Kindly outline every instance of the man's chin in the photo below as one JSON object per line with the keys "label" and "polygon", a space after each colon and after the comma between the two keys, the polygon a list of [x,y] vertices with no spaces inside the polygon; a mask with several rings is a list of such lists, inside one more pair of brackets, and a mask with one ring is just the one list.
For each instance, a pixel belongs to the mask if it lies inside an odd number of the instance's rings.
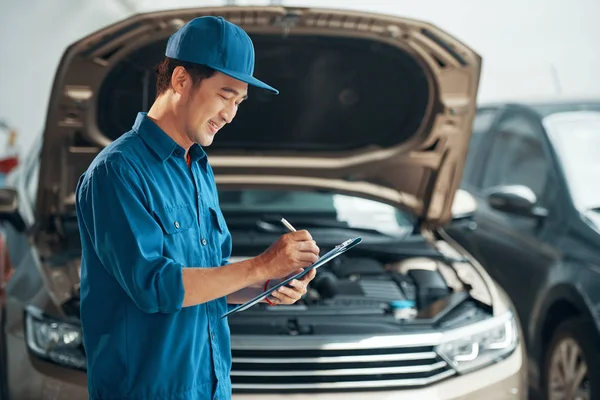
{"label": "man's chin", "polygon": [[201,145],[203,147],[207,147],[211,145],[213,141],[214,137],[214,135],[210,134],[203,134],[199,136],[198,141],[197,143]]}

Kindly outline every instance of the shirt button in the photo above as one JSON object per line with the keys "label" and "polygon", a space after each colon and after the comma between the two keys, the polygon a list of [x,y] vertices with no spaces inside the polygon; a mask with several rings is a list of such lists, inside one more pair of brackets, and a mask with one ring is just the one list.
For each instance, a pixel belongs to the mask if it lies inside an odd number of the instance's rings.
{"label": "shirt button", "polygon": [[207,240],[204,238],[201,240],[201,244],[204,246],[207,244]]}
{"label": "shirt button", "polygon": [[178,229],[180,228],[180,225],[178,221],[175,221],[174,224],[175,228]]}
{"label": "shirt button", "polygon": [[211,338],[214,342],[215,338],[215,334],[213,332],[211,335]]}

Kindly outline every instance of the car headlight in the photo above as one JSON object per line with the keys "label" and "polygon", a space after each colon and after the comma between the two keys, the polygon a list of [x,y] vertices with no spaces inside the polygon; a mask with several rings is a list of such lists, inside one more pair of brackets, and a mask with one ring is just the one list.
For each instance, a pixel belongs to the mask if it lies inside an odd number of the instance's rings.
{"label": "car headlight", "polygon": [[42,313],[35,309],[28,308],[26,311],[26,335],[28,348],[39,357],[50,360],[58,364],[74,368],[85,369],[86,365],[86,360],[82,342],[83,338],[81,328],[75,325],[51,319],[43,315]]}
{"label": "car headlight", "polygon": [[512,313],[507,313],[501,316],[477,323],[471,326],[454,330],[443,337],[444,342],[437,346],[436,350],[457,372],[464,373],[480,368],[508,355],[516,348],[518,341],[518,333],[516,323]]}

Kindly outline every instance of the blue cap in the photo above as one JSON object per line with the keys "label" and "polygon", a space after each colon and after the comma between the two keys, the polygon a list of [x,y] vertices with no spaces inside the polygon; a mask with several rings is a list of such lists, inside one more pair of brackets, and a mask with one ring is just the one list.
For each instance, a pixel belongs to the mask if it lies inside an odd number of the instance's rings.
{"label": "blue cap", "polygon": [[257,79],[253,75],[254,71],[255,55],[253,43],[247,33],[238,26],[227,21],[221,17],[206,16],[193,19],[186,24],[168,39],[165,56],[182,61],[205,65],[224,74],[253,86],[265,89],[277,94],[278,90]]}

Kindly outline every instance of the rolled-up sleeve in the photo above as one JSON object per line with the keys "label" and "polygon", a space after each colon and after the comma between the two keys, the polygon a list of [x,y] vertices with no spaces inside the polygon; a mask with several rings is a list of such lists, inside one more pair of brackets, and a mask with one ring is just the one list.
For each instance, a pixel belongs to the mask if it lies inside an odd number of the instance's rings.
{"label": "rolled-up sleeve", "polygon": [[221,266],[229,264],[229,259],[231,255],[232,251],[232,241],[231,236],[228,231],[222,242],[221,247],[222,258],[221,259]]}
{"label": "rolled-up sleeve", "polygon": [[77,213],[87,234],[102,265],[116,280],[141,311],[149,313],[172,313],[181,310],[184,296],[182,277],[183,265],[162,255],[163,242],[162,229],[147,209],[147,203],[140,179],[128,166],[113,161],[105,161],[89,172],[87,177],[77,188]]}

